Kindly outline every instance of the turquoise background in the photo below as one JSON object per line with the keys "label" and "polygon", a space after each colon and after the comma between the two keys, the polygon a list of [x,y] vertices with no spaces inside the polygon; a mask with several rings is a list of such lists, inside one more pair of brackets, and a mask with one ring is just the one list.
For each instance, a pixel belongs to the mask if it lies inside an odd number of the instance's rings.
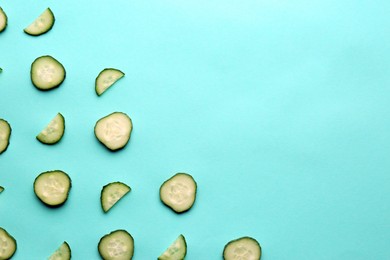
{"label": "turquoise background", "polygon": [[[119,228],[128,230],[135,239],[135,259],[156,259],[180,233],[185,235],[188,245],[188,259],[220,259],[224,245],[239,236],[253,236],[262,246],[264,260],[278,259],[302,260],[389,259],[390,220],[390,0],[241,0],[86,1],[4,0],[0,3],[9,18],[9,26],[0,36],[0,117],[9,121],[13,129],[10,147],[0,157],[0,184],[6,188],[0,195],[0,225],[17,239],[18,249],[14,259],[45,259],[65,240],[70,244],[74,259],[99,259],[97,243],[104,234]],[[161,183],[177,172],[189,172],[198,183],[198,195],[194,207],[185,214],[177,215],[160,202],[158,192]],[[134,127],[130,142],[125,149],[115,153],[108,152],[94,137],[93,128],[98,119],[114,111],[123,111],[133,119]],[[56,169],[67,171],[74,184],[67,203],[59,209],[48,209],[35,197],[32,187],[35,177],[41,172]],[[37,91],[30,82],[30,66],[35,57],[50,54],[66,67],[67,77],[61,88],[48,92]],[[113,181],[124,181],[133,190],[106,215],[100,209],[100,193],[102,186]],[[46,147],[34,138],[58,111],[66,117],[66,131],[61,143]],[[52,32],[36,38],[24,34],[23,29],[49,5],[57,18]],[[123,70],[127,75],[100,98],[94,92],[94,79],[107,66]]]}

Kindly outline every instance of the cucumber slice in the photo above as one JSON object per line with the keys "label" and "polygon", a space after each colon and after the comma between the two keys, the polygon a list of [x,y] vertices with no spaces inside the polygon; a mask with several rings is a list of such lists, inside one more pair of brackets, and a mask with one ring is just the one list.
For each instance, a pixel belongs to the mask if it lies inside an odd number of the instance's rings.
{"label": "cucumber slice", "polygon": [[15,239],[4,229],[0,227],[0,259],[9,259],[13,256],[16,251],[17,247],[17,243]]}
{"label": "cucumber slice", "polygon": [[0,186],[0,193],[4,191],[4,187]]}
{"label": "cucumber slice", "polygon": [[0,33],[4,31],[5,30],[7,26],[8,18],[6,14],[2,8],[0,6]]}
{"label": "cucumber slice", "polygon": [[119,200],[129,192],[131,191],[131,188],[127,185],[121,182],[114,182],[106,185],[102,188],[101,195],[101,205],[104,212],[108,212]]}
{"label": "cucumber slice", "polygon": [[117,81],[125,75],[123,72],[117,69],[113,68],[106,68],[100,72],[95,81],[95,90],[98,96],[102,95],[105,91],[113,85]]}
{"label": "cucumber slice", "polygon": [[236,239],[229,242],[225,245],[223,253],[223,258],[226,260],[236,260],[240,259],[251,260],[260,260],[261,256],[261,247],[259,243],[253,238],[249,237],[243,237]]}
{"label": "cucumber slice", "polygon": [[98,120],[95,126],[94,130],[96,138],[111,151],[115,151],[121,149],[126,146],[130,138],[132,130],[132,122],[129,116],[124,113],[120,112],[115,112],[108,115]]}
{"label": "cucumber slice", "polygon": [[61,63],[51,56],[47,55],[46,56],[42,56],[35,59],[31,66],[31,80],[33,84],[37,89],[42,90],[50,90],[54,88],[58,87],[62,84],[66,77],[66,73],[65,69]]}
{"label": "cucumber slice", "polygon": [[69,245],[65,240],[61,245],[48,259],[49,260],[70,260],[71,258],[71,250]]}
{"label": "cucumber slice", "polygon": [[53,13],[50,8],[47,8],[28,26],[24,29],[24,32],[32,36],[38,36],[46,33],[51,30],[54,25],[55,21],[55,18]]}
{"label": "cucumber slice", "polygon": [[188,211],[193,205],[196,199],[197,185],[195,181],[191,175],[184,173],[178,173],[163,183],[160,188],[160,198],[163,203],[177,213],[182,213]]}
{"label": "cucumber slice", "polygon": [[182,260],[185,258],[187,251],[187,246],[185,238],[183,235],[179,235],[179,237],[167,248],[165,252],[158,257],[158,260]]}
{"label": "cucumber slice", "polygon": [[50,122],[36,137],[39,141],[45,144],[54,144],[58,142],[62,139],[65,129],[65,120],[62,114],[58,113]]}
{"label": "cucumber slice", "polygon": [[0,154],[2,154],[8,148],[9,144],[9,142],[12,130],[10,125],[6,120],[2,119],[0,119]]}
{"label": "cucumber slice", "polygon": [[49,171],[41,173],[34,181],[34,191],[37,197],[46,205],[50,207],[57,207],[65,203],[68,197],[71,186],[71,180],[69,176],[64,172],[59,170]]}
{"label": "cucumber slice", "polygon": [[127,231],[123,230],[116,230],[102,237],[99,242],[98,246],[98,250],[101,257],[105,260],[131,260],[133,256],[134,252],[134,242],[133,238]]}

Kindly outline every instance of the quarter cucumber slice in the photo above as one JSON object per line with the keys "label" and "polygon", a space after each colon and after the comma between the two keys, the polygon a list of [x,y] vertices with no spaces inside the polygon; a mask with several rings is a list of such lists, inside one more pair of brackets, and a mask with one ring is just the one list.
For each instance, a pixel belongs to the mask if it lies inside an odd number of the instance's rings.
{"label": "quarter cucumber slice", "polygon": [[62,138],[64,134],[65,128],[65,120],[62,114],[58,113],[50,122],[36,137],[39,141],[45,144],[54,144],[60,141]]}
{"label": "quarter cucumber slice", "polygon": [[66,77],[66,73],[65,69],[61,63],[51,56],[47,55],[46,56],[42,56],[35,59],[31,66],[31,80],[34,86],[40,90],[50,90],[54,88],[58,87],[62,84]]}
{"label": "quarter cucumber slice", "polygon": [[226,260],[236,260],[240,259],[251,260],[260,260],[261,256],[261,249],[260,245],[254,238],[248,237],[243,237],[236,239],[229,242],[225,245],[223,253],[223,258]]}
{"label": "quarter cucumber slice", "polygon": [[8,20],[7,16],[3,9],[0,6],[0,33],[4,31],[6,29]]}
{"label": "quarter cucumber slice", "polygon": [[182,213],[188,211],[193,205],[196,199],[197,185],[195,181],[192,176],[186,173],[178,173],[163,183],[160,188],[160,198],[163,203],[177,213]]}
{"label": "quarter cucumber slice", "polygon": [[187,246],[185,238],[183,235],[179,235],[179,237],[167,248],[165,252],[158,257],[158,260],[182,260],[185,258],[187,251]]}
{"label": "quarter cucumber slice", "polygon": [[127,185],[121,182],[114,182],[106,185],[102,188],[101,195],[101,205],[104,212],[108,212],[119,200],[129,192],[131,191],[131,188]]}
{"label": "quarter cucumber slice", "polygon": [[59,170],[49,171],[41,173],[34,181],[34,191],[37,197],[46,205],[50,207],[57,207],[65,203],[68,197],[71,186],[71,180],[69,176],[64,172]]}
{"label": "quarter cucumber slice", "polygon": [[125,75],[122,71],[119,70],[114,68],[107,68],[100,72],[95,81],[95,90],[98,96],[102,95],[105,91],[109,88],[117,81]]}
{"label": "quarter cucumber slice", "polygon": [[132,122],[129,116],[124,113],[120,112],[115,112],[104,117],[97,121],[94,129],[95,135],[99,141],[111,151],[115,151],[121,149],[126,146],[130,138],[132,130]]}
{"label": "quarter cucumber slice", "polygon": [[4,229],[0,227],[0,259],[2,260],[9,259],[13,256],[16,251],[17,247],[17,243],[15,239]]}
{"label": "quarter cucumber slice", "polygon": [[9,142],[12,130],[10,125],[6,120],[2,119],[0,119],[0,154],[2,154],[8,148],[9,144]]}
{"label": "quarter cucumber slice", "polygon": [[116,230],[102,237],[99,242],[98,246],[98,250],[101,257],[105,260],[131,260],[133,256],[134,252],[134,240],[132,236],[128,232],[124,230]]}
{"label": "quarter cucumber slice", "polygon": [[61,245],[48,259],[49,260],[70,260],[71,258],[71,249],[69,245],[65,240]]}
{"label": "quarter cucumber slice", "polygon": [[38,36],[46,33],[51,30],[55,22],[55,18],[53,13],[50,8],[47,8],[28,26],[24,29],[24,32],[32,36]]}

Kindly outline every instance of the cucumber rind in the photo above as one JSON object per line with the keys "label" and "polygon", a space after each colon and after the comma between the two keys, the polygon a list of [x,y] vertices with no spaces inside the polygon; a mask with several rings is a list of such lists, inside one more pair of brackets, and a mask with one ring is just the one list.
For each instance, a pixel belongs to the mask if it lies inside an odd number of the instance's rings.
{"label": "cucumber rind", "polygon": [[48,259],[49,260],[70,260],[71,258],[71,249],[69,245],[65,240],[55,251]]}
{"label": "cucumber rind", "polygon": [[[100,240],[98,244],[98,251],[103,260],[131,260],[134,254],[134,240],[130,233],[129,234],[126,230],[120,229],[110,232],[110,233],[103,236]],[[126,246],[127,252],[125,252],[125,255],[120,256],[122,257],[117,257],[110,255],[109,248],[110,241],[113,241],[113,239],[115,243],[122,242],[119,244],[124,244],[128,243]],[[117,250],[117,252],[119,251],[121,250]]]}
{"label": "cucumber rind", "polygon": [[[50,31],[54,25],[55,21],[55,17],[54,14],[50,8],[46,8],[36,19],[23,30],[25,33],[31,36],[39,36],[46,33]],[[40,22],[44,24],[38,24],[42,27],[38,28],[40,27],[37,28],[37,24]],[[44,18],[45,18],[49,20],[39,21]]]}
{"label": "cucumber rind", "polygon": [[[68,174],[63,171],[59,170],[55,170],[51,171],[41,172],[35,179],[33,185],[35,194],[40,201],[47,206],[53,208],[59,207],[63,205],[68,199],[69,195],[72,185],[71,179]],[[50,201],[54,198],[49,195],[44,194],[45,191],[39,191],[45,188],[45,179],[49,178],[54,175],[62,176],[62,180],[56,179],[54,185],[58,185],[58,182],[61,181],[65,182],[65,187],[62,191],[58,192],[61,197],[56,199],[53,203]],[[48,193],[50,190],[45,192]],[[43,185],[44,187],[40,187]]]}
{"label": "cucumber rind", "polygon": [[4,191],[4,187],[0,186],[0,193]]}
{"label": "cucumber rind", "polygon": [[[165,205],[170,208],[176,213],[180,214],[189,211],[193,206],[196,200],[197,190],[197,184],[193,177],[189,174],[185,173],[177,173],[165,181],[163,183],[160,187],[159,194],[160,192],[160,199],[163,203]],[[178,202],[171,198],[169,191],[169,187],[172,191],[172,186],[169,185],[172,183],[176,183],[179,178],[186,178],[189,183],[193,187],[189,187],[183,183],[183,179],[181,182],[178,182],[180,186],[174,185],[179,188],[179,191],[176,187],[174,196],[179,192],[183,191],[183,187],[189,188],[190,190],[186,196],[188,198],[188,202],[184,205],[177,205],[183,203]]]}
{"label": "cucumber rind", "polygon": [[[64,134],[65,130],[65,119],[61,113],[57,113],[57,114],[45,127],[36,137],[36,139],[40,141],[41,143],[46,144],[52,145],[58,143],[62,138]],[[58,127],[59,128],[53,130],[57,125]]]}
{"label": "cucumber rind", "polygon": [[185,237],[181,234],[180,234],[178,238],[158,257],[158,260],[184,260],[187,253],[187,245]]}
{"label": "cucumber rind", "polygon": [[[230,241],[226,244],[223,250],[223,254],[222,255],[224,260],[233,260],[237,258],[229,257],[229,254],[232,249],[234,252],[234,247],[238,245],[240,245],[241,248],[244,242],[245,243],[250,243],[250,244],[246,246],[251,246],[252,248],[251,252],[253,253],[253,251],[259,251],[254,253],[256,255],[251,258],[246,258],[249,260],[260,260],[262,251],[261,247],[259,243],[256,239],[253,238],[248,236],[244,236]],[[242,252],[242,248],[240,251]]]}
{"label": "cucumber rind", "polygon": [[[106,213],[115,205],[126,195],[131,191],[131,188],[126,184],[122,182],[116,181],[118,182],[113,182],[109,183],[104,186],[103,187],[101,191],[101,197],[100,197],[102,209]],[[114,201],[108,201],[111,197]]]}
{"label": "cucumber rind", "polygon": [[[123,77],[125,76],[125,73],[118,69],[112,68],[104,68],[98,75],[95,80],[95,91],[98,96],[100,96],[106,91],[110,88],[118,81]],[[105,83],[104,77],[110,73],[116,74],[113,78],[111,77],[107,82],[107,78]]]}
{"label": "cucumber rind", "polygon": [[17,249],[17,242],[15,238],[11,235],[4,229],[1,226],[0,229],[0,240],[7,241],[7,245],[9,245],[12,247],[10,251],[6,254],[3,254],[7,252],[3,251],[5,252],[2,251],[3,247],[3,244],[0,248],[0,259],[11,259],[15,253]]}
{"label": "cucumber rind", "polygon": [[4,31],[7,27],[8,23],[8,18],[6,14],[2,8],[0,6],[0,33]]}
{"label": "cucumber rind", "polygon": [[0,155],[5,152],[8,148],[10,143],[11,133],[12,135],[12,129],[10,125],[6,120],[2,119],[0,119]]}
{"label": "cucumber rind", "polygon": [[[53,57],[49,55],[45,55],[37,58],[32,62],[31,66],[30,75],[32,83],[36,88],[42,91],[48,91],[59,87],[64,81],[66,77],[66,71],[63,65],[57,60]],[[42,65],[40,66],[39,62],[45,62],[52,65],[52,69],[53,71],[53,67],[59,75],[51,75],[52,79],[54,77],[58,78],[56,80],[52,80],[46,83],[44,79],[38,74],[42,74]]]}

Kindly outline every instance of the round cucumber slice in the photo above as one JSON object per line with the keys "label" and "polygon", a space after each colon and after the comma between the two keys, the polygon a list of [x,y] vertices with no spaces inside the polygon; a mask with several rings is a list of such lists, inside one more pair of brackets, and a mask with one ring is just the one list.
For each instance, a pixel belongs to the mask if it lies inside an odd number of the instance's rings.
{"label": "round cucumber slice", "polygon": [[53,13],[51,9],[47,8],[28,26],[24,29],[24,32],[32,36],[38,36],[46,33],[51,30],[54,25],[55,21],[55,18]]}
{"label": "round cucumber slice", "polygon": [[4,229],[0,227],[0,259],[9,259],[13,256],[16,251],[17,247],[17,243],[15,239]]}
{"label": "round cucumber slice", "polygon": [[113,68],[107,68],[100,72],[95,81],[95,90],[98,96],[102,95],[102,94],[116,82],[125,75],[123,72],[117,69]]}
{"label": "round cucumber slice", "polygon": [[131,260],[133,256],[134,252],[134,240],[132,236],[128,232],[124,230],[116,230],[102,237],[99,242],[98,246],[98,250],[101,257],[105,260]]}
{"label": "round cucumber slice", "polygon": [[0,154],[1,154],[6,151],[7,147],[8,148],[12,130],[10,125],[6,120],[2,119],[0,119]]}
{"label": "round cucumber slice", "polygon": [[261,247],[259,243],[253,238],[249,237],[243,237],[236,239],[229,242],[225,245],[223,253],[223,258],[226,260],[236,260],[240,259],[251,260],[260,260],[261,256]]}
{"label": "round cucumber slice", "polygon": [[71,249],[69,245],[65,240],[61,245],[48,259],[49,260],[70,260],[71,258]]}
{"label": "round cucumber slice", "polygon": [[42,90],[50,90],[60,86],[65,79],[66,73],[65,69],[61,63],[51,56],[47,55],[46,56],[42,56],[35,59],[31,66],[31,80],[33,84],[37,89]]}
{"label": "round cucumber slice", "polygon": [[113,182],[106,185],[102,188],[101,195],[101,205],[104,212],[108,212],[119,200],[129,192],[131,191],[131,188],[127,185],[121,182]]}
{"label": "round cucumber slice", "polygon": [[7,16],[3,9],[0,6],[0,33],[4,31],[5,30],[7,26],[8,20]]}
{"label": "round cucumber slice", "polygon": [[158,260],[182,260],[185,258],[187,251],[187,246],[185,238],[183,235],[179,235],[179,237],[167,248],[165,252],[161,254],[158,258]]}
{"label": "round cucumber slice", "polygon": [[55,144],[59,142],[62,138],[64,134],[65,128],[65,120],[62,114],[58,113],[49,123],[36,137],[41,143],[48,144]]}

